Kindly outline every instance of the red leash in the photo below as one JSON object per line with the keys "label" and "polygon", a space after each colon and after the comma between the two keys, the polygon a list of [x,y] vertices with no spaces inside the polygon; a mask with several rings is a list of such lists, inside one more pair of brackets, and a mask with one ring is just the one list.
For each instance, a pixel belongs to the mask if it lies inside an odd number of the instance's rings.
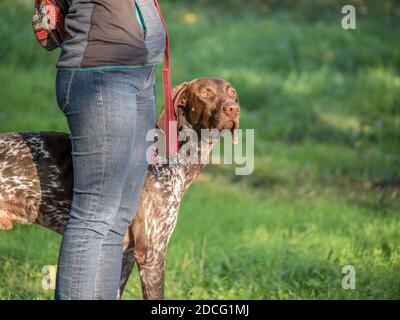
{"label": "red leash", "polygon": [[166,35],[166,46],[164,58],[164,67],[162,71],[163,90],[164,96],[164,127],[165,135],[166,155],[168,159],[171,156],[176,155],[178,151],[178,137],[176,124],[175,119],[175,113],[173,103],[172,92],[171,88],[170,65],[170,45],[168,32],[167,27],[162,15],[161,10],[158,4],[157,0],[154,0],[155,5],[159,13]]}

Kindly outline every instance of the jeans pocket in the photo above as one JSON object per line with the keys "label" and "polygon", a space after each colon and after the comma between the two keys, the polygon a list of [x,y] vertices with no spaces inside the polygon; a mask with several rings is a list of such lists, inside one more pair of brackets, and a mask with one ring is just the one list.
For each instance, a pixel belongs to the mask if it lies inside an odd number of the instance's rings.
{"label": "jeans pocket", "polygon": [[65,111],[69,103],[70,93],[75,73],[75,70],[59,70],[57,71],[56,82],[56,95],[58,106],[63,113],[65,113]]}
{"label": "jeans pocket", "polygon": [[156,81],[156,72],[157,68],[156,66],[152,66],[151,68],[150,66],[150,70],[147,77],[144,88],[148,88],[155,85]]}

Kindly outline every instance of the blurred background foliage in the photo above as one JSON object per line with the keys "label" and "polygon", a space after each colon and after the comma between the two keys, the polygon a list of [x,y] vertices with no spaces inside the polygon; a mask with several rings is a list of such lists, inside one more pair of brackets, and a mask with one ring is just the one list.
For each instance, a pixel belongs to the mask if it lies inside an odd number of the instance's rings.
{"label": "blurred background foliage", "polygon": [[[159,0],[171,33],[174,84],[204,76],[224,78],[232,83],[239,93],[242,109],[241,128],[255,129],[255,172],[250,176],[236,176],[232,165],[209,166],[183,200],[180,220],[169,250],[166,285],[167,298],[251,298],[258,299],[377,298],[400,299],[400,1],[266,0],[190,0]],[[0,132],[43,130],[68,131],[64,117],[56,106],[54,88],[55,68],[58,52],[46,53],[35,42],[30,25],[31,0],[3,0],[0,4]],[[14,232],[0,234],[0,298],[51,298],[53,293],[40,289],[41,267],[46,264],[56,264],[60,238],[41,228],[18,226]],[[341,29],[341,9],[344,4],[353,4],[357,11],[357,30]],[[342,290],[341,266],[351,264],[357,268],[357,290]],[[127,298],[140,298],[139,286],[136,273],[128,286]],[[158,88],[160,109],[162,92],[159,81]]]}

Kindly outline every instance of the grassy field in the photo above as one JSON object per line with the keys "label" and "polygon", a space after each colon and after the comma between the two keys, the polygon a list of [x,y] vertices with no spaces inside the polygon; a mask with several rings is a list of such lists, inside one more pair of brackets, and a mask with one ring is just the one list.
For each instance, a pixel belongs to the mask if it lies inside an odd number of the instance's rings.
{"label": "grassy field", "polygon": [[[239,92],[242,108],[242,128],[255,128],[256,167],[252,176],[235,176],[233,166],[211,166],[188,192],[183,202],[180,219],[169,249],[166,278],[166,298],[174,299],[400,299],[400,7],[395,1],[357,2],[357,29],[347,31],[340,28],[341,13],[336,1],[304,1],[266,1],[264,7],[214,7],[203,0],[199,5],[167,2],[163,5],[172,35],[173,79],[175,84],[201,76],[223,77],[233,83]],[[56,105],[54,89],[56,53],[47,54],[34,41],[30,25],[31,7],[24,1],[2,0],[0,6],[0,132],[44,130],[67,131],[66,121]],[[43,265],[56,265],[60,238],[49,231],[36,227],[18,225],[12,232],[0,232],[0,299],[51,299],[54,292],[41,289]],[[353,265],[356,269],[356,290],[344,290],[341,285],[343,265]],[[135,271],[128,285],[124,299],[141,299],[138,275]]]}

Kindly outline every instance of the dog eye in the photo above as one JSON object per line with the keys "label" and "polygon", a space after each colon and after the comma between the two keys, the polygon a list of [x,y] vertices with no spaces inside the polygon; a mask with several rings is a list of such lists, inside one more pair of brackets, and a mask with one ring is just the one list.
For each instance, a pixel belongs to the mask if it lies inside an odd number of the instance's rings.
{"label": "dog eye", "polygon": [[210,97],[211,95],[210,91],[206,89],[204,89],[201,91],[201,95],[204,97]]}
{"label": "dog eye", "polygon": [[231,88],[228,89],[228,94],[232,97],[236,97],[236,91]]}

